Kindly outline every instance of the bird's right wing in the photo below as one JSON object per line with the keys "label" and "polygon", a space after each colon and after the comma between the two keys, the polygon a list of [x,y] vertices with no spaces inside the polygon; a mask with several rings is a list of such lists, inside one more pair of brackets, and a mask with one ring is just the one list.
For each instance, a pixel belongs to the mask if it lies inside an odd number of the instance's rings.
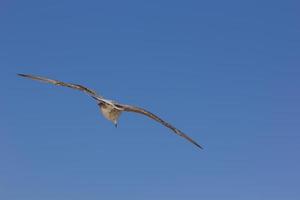
{"label": "bird's right wing", "polygon": [[197,147],[202,149],[201,145],[200,145],[195,141],[187,135],[182,132],[178,129],[173,126],[165,121],[154,114],[144,109],[129,105],[119,104],[120,103],[115,103],[115,105],[125,111],[139,113],[145,115],[154,120],[169,128],[178,135],[186,139],[190,142],[197,146]]}
{"label": "bird's right wing", "polygon": [[30,75],[24,74],[17,74],[20,76],[28,78],[39,81],[47,83],[50,83],[59,86],[63,86],[67,87],[81,91],[85,92],[86,93],[96,99],[100,101],[104,98],[96,93],[96,92],[84,86],[77,84],[61,82],[61,81],[50,79],[43,77]]}

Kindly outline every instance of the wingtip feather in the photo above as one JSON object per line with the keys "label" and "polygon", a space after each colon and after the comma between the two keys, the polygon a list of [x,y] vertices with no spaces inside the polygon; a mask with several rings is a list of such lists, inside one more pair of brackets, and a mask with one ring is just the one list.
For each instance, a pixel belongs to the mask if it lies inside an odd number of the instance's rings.
{"label": "wingtip feather", "polygon": [[203,147],[201,145],[197,144],[195,145],[202,150],[203,150]]}

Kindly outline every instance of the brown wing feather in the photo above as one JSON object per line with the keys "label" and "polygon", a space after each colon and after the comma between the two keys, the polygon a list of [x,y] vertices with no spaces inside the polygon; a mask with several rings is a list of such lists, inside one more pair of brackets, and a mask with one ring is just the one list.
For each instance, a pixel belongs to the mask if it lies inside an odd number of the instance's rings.
{"label": "brown wing feather", "polygon": [[116,103],[115,104],[116,106],[121,108],[125,110],[124,111],[139,113],[145,115],[169,128],[175,132],[177,134],[182,137],[186,139],[198,147],[202,149],[203,149],[200,145],[188,136],[182,132],[181,131],[170,124],[166,122],[154,114],[144,109],[133,106]]}
{"label": "brown wing feather", "polygon": [[61,82],[61,81],[50,79],[43,77],[30,75],[24,74],[17,74],[20,76],[28,78],[35,80],[44,82],[53,84],[55,85],[68,87],[74,89],[85,92],[86,93],[93,97],[103,98],[103,97],[99,95],[94,91],[81,85],[77,84]]}

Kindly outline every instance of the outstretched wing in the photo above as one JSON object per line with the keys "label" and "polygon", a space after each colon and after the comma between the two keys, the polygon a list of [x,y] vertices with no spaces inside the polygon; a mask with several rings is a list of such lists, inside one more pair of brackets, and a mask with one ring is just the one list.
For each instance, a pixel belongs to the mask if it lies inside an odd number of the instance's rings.
{"label": "outstretched wing", "polygon": [[181,131],[170,124],[166,122],[154,114],[144,109],[129,105],[119,104],[120,103],[115,103],[116,106],[121,108],[125,111],[139,113],[147,116],[156,121],[169,128],[173,131],[178,135],[186,139],[198,147],[202,149],[203,149],[200,145],[188,136],[182,132]]}
{"label": "outstretched wing", "polygon": [[59,86],[63,86],[67,87],[81,91],[82,91],[86,93],[94,98],[98,100],[100,100],[104,99],[103,97],[99,95],[94,91],[81,85],[77,84],[61,82],[61,81],[49,79],[44,77],[30,75],[24,74],[17,74],[20,76],[28,78],[39,81],[47,83],[50,83]]}

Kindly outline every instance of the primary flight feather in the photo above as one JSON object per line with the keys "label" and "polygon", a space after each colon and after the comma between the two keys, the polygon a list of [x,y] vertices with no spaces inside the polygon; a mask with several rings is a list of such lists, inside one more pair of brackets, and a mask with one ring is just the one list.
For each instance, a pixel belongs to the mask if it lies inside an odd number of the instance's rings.
{"label": "primary flight feather", "polygon": [[111,121],[117,126],[118,119],[120,115],[123,111],[132,112],[133,112],[145,115],[154,120],[169,128],[175,133],[180,136],[186,139],[198,147],[202,149],[202,147],[196,142],[188,136],[170,124],[166,122],[154,114],[144,109],[137,107],[129,105],[118,103],[118,102],[106,99],[102,96],[98,94],[94,91],[84,86],[78,84],[61,82],[61,81],[50,79],[43,77],[24,74],[17,74],[20,76],[28,78],[39,81],[53,84],[59,86],[63,86],[75,89],[84,92],[96,100],[98,105],[99,105],[101,111],[105,118]]}

